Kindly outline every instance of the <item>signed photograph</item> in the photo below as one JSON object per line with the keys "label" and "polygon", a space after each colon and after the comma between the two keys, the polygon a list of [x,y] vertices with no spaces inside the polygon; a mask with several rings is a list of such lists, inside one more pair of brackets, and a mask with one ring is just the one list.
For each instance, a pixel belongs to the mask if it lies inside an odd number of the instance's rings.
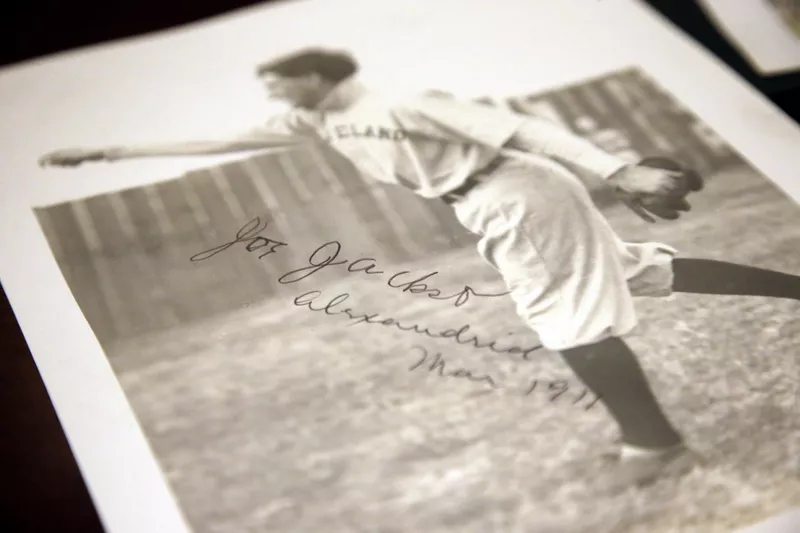
{"label": "signed photograph", "polygon": [[135,158],[231,153],[240,156],[153,183],[36,207],[35,214],[59,268],[112,368],[187,519],[197,533],[276,531],[475,533],[498,532],[732,532],[800,504],[800,424],[797,401],[800,294],[800,208],[639,66],[632,65],[542,91],[464,99],[437,87],[401,98],[387,98],[362,81],[358,56],[346,50],[306,47],[252,66],[269,99],[289,104],[251,131],[218,140],[189,139],[179,143],[56,147],[38,160],[52,174],[74,166],[106,165],[109,172]]}
{"label": "signed photograph", "polygon": [[800,180],[800,129],[759,93],[636,0],[534,2],[462,0],[424,1],[305,0],[259,6],[155,34],[61,54],[0,70],[0,279],[107,533],[795,533],[800,525]]}

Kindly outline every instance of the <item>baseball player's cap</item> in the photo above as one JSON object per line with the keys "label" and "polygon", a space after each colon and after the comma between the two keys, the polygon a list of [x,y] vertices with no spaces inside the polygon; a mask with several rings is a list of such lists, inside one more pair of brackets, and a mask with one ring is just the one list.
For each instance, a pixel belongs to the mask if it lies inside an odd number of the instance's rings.
{"label": "baseball player's cap", "polygon": [[280,56],[261,64],[256,69],[256,74],[260,76],[269,73],[287,77],[300,77],[312,73],[316,73],[329,80],[339,82],[355,74],[358,70],[358,64],[354,57],[346,51],[321,48],[305,48],[286,55]]}

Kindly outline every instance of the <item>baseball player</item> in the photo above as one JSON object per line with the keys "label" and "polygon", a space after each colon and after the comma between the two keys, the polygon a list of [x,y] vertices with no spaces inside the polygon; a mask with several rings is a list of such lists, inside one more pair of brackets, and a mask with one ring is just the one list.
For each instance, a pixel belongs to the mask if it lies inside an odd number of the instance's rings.
{"label": "baseball player", "polygon": [[647,160],[632,164],[551,123],[507,110],[459,100],[436,92],[397,100],[369,90],[359,81],[357,61],[347,53],[322,49],[307,49],[266,62],[256,70],[270,96],[291,103],[291,110],[271,120],[266,126],[237,138],[217,141],[56,151],[41,158],[41,165],[74,166],[86,161],[115,161],[138,157],[232,153],[310,142],[327,143],[353,163],[367,178],[408,188],[424,198],[439,198],[451,205],[460,223],[479,236],[478,253],[502,275],[521,319],[537,333],[543,346],[561,354],[568,367],[598,396],[619,427],[621,439],[613,470],[608,472],[609,488],[619,489],[648,483],[664,475],[687,473],[697,460],[656,400],[635,355],[622,338],[637,325],[633,296],[667,296],[674,291],[713,294],[748,294],[800,299],[800,276],[717,261],[676,257],[676,251],[662,243],[623,243],[593,203],[583,183],[560,162],[569,163],[606,180],[624,203],[645,220],[674,219],[690,208],[685,196],[701,187],[695,174],[658,162],[650,167]]}

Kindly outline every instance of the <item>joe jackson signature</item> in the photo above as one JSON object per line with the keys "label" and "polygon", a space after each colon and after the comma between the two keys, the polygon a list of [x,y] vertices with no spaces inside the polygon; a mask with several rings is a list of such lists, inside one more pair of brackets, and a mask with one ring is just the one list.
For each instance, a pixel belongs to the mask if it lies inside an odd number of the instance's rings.
{"label": "joe jackson signature", "polygon": [[[504,296],[509,293],[482,293],[465,284],[461,290],[450,294],[445,294],[432,283],[433,278],[438,275],[439,271],[432,271],[421,275],[417,275],[405,270],[389,274],[379,268],[377,260],[372,257],[362,257],[352,260],[341,257],[342,244],[335,240],[324,243],[312,252],[305,265],[285,273],[278,278],[280,284],[292,284],[309,278],[327,268],[343,267],[348,274],[359,274],[367,276],[378,276],[390,287],[405,293],[422,294],[433,300],[453,300],[454,307],[459,307],[467,303],[472,296],[483,298]],[[238,230],[234,239],[203,252],[194,255],[189,259],[195,262],[209,259],[238,244],[243,246],[248,252],[257,253],[259,259],[277,252],[281,248],[290,244],[260,235],[267,228],[268,223],[256,217]]]}

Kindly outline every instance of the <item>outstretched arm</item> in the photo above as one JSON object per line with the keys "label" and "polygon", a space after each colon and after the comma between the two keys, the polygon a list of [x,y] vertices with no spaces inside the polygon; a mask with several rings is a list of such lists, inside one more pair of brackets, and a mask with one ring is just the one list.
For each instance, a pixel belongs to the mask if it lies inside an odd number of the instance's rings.
{"label": "outstretched arm", "polygon": [[76,166],[84,162],[93,161],[115,161],[123,159],[169,156],[189,156],[226,154],[275,148],[295,146],[306,141],[305,137],[294,134],[272,133],[260,133],[256,135],[248,135],[228,140],[195,141],[144,145],[118,146],[99,148],[59,150],[45,155],[39,160],[41,166],[55,165],[60,166]]}
{"label": "outstretched arm", "polygon": [[257,136],[246,136],[230,140],[206,141],[196,141],[162,144],[114,147],[106,149],[106,155],[109,160],[125,159],[142,157],[194,155],[215,155],[293,146],[306,141],[304,138],[295,135],[264,134]]}
{"label": "outstretched arm", "polygon": [[41,165],[75,166],[88,161],[113,161],[136,158],[171,156],[188,156],[228,154],[274,148],[288,148],[307,142],[315,136],[315,125],[310,122],[297,110],[291,111],[273,116],[263,126],[242,135],[228,139],[166,143],[147,145],[117,146],[98,148],[61,150],[47,154],[38,160]]}

